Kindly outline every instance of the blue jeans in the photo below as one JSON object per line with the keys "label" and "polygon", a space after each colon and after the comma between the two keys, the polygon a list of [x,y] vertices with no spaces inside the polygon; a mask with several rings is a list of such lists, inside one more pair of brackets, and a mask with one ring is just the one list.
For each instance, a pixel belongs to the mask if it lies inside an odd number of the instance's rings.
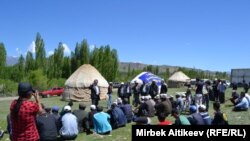
{"label": "blue jeans", "polygon": [[112,94],[108,94],[108,97],[107,104],[109,110],[111,108],[112,100]]}

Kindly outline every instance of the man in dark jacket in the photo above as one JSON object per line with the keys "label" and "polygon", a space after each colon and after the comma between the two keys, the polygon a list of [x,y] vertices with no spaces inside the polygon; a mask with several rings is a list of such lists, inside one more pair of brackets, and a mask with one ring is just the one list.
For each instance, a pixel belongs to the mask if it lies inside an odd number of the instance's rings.
{"label": "man in dark jacket", "polygon": [[100,89],[98,85],[98,80],[97,79],[93,81],[95,82],[88,88],[91,90],[91,96],[92,104],[98,106],[100,98]]}
{"label": "man in dark jacket", "polygon": [[152,81],[152,85],[151,83],[149,91],[150,96],[154,99],[154,98],[158,93],[158,87],[156,83],[156,81]]}
{"label": "man in dark jacket", "polygon": [[133,118],[133,112],[132,107],[129,103],[128,105],[128,100],[126,97],[123,102],[123,105],[120,107],[124,113],[126,117],[127,121],[127,123],[128,123],[132,122]]}
{"label": "man in dark jacket", "polygon": [[79,132],[86,132],[87,134],[90,133],[90,129],[88,121],[88,113],[89,112],[85,111],[86,107],[87,106],[82,103],[79,104],[79,108],[78,110],[74,110],[73,113],[77,118],[78,122],[78,126]]}
{"label": "man in dark jacket", "polygon": [[110,122],[110,123],[112,127],[112,129],[117,129],[117,128],[126,126],[127,122],[126,116],[124,114],[122,110],[118,107],[117,107],[116,103],[114,103],[111,105],[111,109],[107,112],[110,116],[111,117]]}
{"label": "man in dark jacket", "polygon": [[41,115],[37,117],[36,122],[40,137],[40,141],[52,141],[57,140],[58,132],[57,120],[56,119],[53,115],[45,112],[45,111],[44,109],[44,113]]}
{"label": "man in dark jacket", "polygon": [[140,88],[141,96],[145,96],[149,94],[149,87],[144,80],[143,83]]}
{"label": "man in dark jacket", "polygon": [[172,105],[169,99],[168,98],[167,94],[162,94],[160,95],[161,101],[161,103],[155,107],[156,111],[156,115],[158,115],[160,113],[165,113],[166,115],[170,115],[172,112]]}
{"label": "man in dark jacket", "polygon": [[167,84],[166,84],[164,80],[163,81],[162,79],[161,84],[160,94],[167,94],[168,90]]}

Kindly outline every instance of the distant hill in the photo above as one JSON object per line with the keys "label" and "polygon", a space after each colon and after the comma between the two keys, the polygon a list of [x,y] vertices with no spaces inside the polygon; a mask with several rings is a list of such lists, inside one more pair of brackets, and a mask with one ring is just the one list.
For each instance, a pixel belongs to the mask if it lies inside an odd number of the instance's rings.
{"label": "distant hill", "polygon": [[[120,62],[119,67],[119,71],[122,72],[128,72],[129,65],[132,72],[133,69],[134,70],[142,70],[146,67],[150,65],[151,64],[146,64],[134,62]],[[169,69],[170,73],[172,73],[178,70],[181,66],[176,66],[162,65],[157,66],[159,67],[159,73],[165,73],[167,68]],[[8,56],[7,55],[6,62],[8,66],[10,66],[15,64],[18,63],[18,57]],[[213,71],[206,70],[196,69],[196,67],[195,70],[199,71],[203,71],[207,73],[217,73]],[[187,69],[193,69],[195,68],[187,68],[185,67]],[[228,74],[230,74],[229,71]],[[153,66],[155,66],[154,64]]]}
{"label": "distant hill", "polygon": [[18,62],[18,57],[8,56],[6,58],[6,62],[7,66],[11,66],[17,64]]}
{"label": "distant hill", "polygon": [[[133,70],[142,70],[146,67],[150,65],[150,64],[135,63],[131,62],[120,62],[119,67],[119,71],[122,72],[127,72],[130,65],[130,69]],[[166,65],[163,65],[159,66],[159,73],[165,73],[167,68],[169,69],[170,73],[175,72],[177,70],[178,70],[179,67],[177,66],[170,66]],[[155,66],[154,64],[153,66]]]}

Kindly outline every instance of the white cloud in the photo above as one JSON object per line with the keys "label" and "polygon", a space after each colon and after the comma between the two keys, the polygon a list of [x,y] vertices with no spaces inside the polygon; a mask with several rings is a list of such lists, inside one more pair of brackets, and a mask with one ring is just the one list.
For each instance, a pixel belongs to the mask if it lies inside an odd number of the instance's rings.
{"label": "white cloud", "polygon": [[54,52],[53,51],[49,51],[48,54],[48,56],[50,56],[54,54]]}
{"label": "white cloud", "polygon": [[67,44],[63,43],[62,45],[64,48],[64,54],[66,55],[70,55],[71,53],[71,51]]}
{"label": "white cloud", "polygon": [[19,50],[19,48],[16,48],[17,53]]}
{"label": "white cloud", "polygon": [[33,42],[29,45],[28,51],[32,52],[30,53],[35,53],[35,41],[31,41]]}
{"label": "white cloud", "polygon": [[89,47],[90,51],[95,50],[93,49],[97,46],[93,45],[90,45]]}

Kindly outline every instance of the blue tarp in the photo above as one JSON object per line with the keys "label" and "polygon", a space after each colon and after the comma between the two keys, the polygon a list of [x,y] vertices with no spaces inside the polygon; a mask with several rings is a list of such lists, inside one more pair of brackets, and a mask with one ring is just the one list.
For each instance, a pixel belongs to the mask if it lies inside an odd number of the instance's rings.
{"label": "blue tarp", "polygon": [[142,83],[144,81],[147,83],[151,83],[154,79],[156,81],[158,86],[162,85],[161,84],[161,82],[162,78],[149,72],[144,72],[140,74],[134,79],[131,81],[138,81],[139,79],[139,83]]}

